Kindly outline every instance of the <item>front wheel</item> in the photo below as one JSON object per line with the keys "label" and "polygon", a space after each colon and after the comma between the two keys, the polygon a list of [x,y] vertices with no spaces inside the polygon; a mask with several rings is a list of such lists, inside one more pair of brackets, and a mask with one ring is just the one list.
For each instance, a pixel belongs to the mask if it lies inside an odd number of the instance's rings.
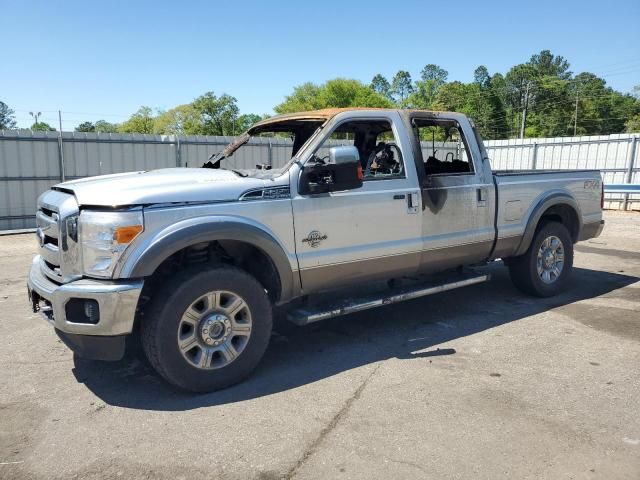
{"label": "front wheel", "polygon": [[510,276],[515,286],[526,294],[542,297],[548,297],[556,295],[565,289],[567,281],[571,273],[573,264],[573,243],[570,235],[565,226],[557,222],[547,222],[537,231],[529,248],[522,256],[511,259],[509,263]]}
{"label": "front wheel", "polygon": [[257,366],[267,347],[272,329],[272,309],[265,290],[255,278],[240,269],[228,266],[219,266],[211,268],[181,272],[162,286],[153,296],[142,323],[142,342],[145,353],[154,369],[171,384],[186,390],[197,392],[213,391],[227,387],[244,379]]}

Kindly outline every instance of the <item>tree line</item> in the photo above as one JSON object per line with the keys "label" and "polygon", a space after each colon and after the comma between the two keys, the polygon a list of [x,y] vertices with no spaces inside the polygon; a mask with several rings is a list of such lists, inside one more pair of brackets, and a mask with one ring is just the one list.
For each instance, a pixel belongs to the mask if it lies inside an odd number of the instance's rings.
{"label": "tree line", "polygon": [[448,71],[435,64],[426,64],[415,82],[408,71],[400,70],[389,80],[381,74],[376,74],[368,85],[350,79],[333,79],[321,85],[308,83],[295,87],[293,93],[274,109],[277,113],[283,113],[317,108],[361,106],[409,108],[461,112],[470,116],[486,139],[499,139],[519,137],[546,137],[584,135],[599,135],[640,131],[640,87],[635,88],[636,95],[624,94],[607,86],[605,80],[592,73],[584,72],[574,75],[570,70],[570,64],[565,58],[544,50],[532,56],[528,62],[514,66],[506,73],[491,73],[482,65],[475,69],[472,82],[448,81]]}
{"label": "tree line", "polygon": [[[583,135],[599,135],[628,132],[640,132],[640,86],[636,87],[633,94],[619,92],[607,86],[605,80],[590,72],[572,73],[568,60],[547,50],[531,56],[528,62],[516,65],[504,74],[497,72],[492,74],[482,65],[475,69],[472,82],[449,81],[447,70],[435,64],[426,64],[415,81],[408,71],[400,70],[390,80],[381,74],[376,74],[368,85],[356,79],[336,78],[320,84],[309,82],[296,86],[283,102],[273,107],[276,114],[333,107],[368,107],[411,108],[461,112],[470,116],[486,140],[520,137],[545,137]],[[268,116],[240,112],[236,98],[227,94],[217,95],[210,91],[183,105],[164,111],[154,111],[145,105],[119,125],[102,120],[81,122],[75,130],[81,132],[212,135],[238,135],[254,123]],[[13,112],[5,103],[0,102],[0,129],[17,128]],[[48,124],[41,122],[31,127],[38,130],[54,130]]]}

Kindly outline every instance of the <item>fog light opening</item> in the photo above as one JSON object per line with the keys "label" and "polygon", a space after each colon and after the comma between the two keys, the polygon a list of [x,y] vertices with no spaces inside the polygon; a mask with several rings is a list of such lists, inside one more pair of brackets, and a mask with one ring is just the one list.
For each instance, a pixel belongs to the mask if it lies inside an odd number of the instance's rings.
{"label": "fog light opening", "polygon": [[100,319],[100,310],[98,301],[94,299],[78,298],[72,298],[67,303],[65,307],[66,319],[68,322],[86,324],[97,324]]}
{"label": "fog light opening", "polygon": [[90,300],[85,300],[84,305],[84,313],[90,323],[97,323],[99,319],[99,307],[97,301],[92,299],[88,299]]}

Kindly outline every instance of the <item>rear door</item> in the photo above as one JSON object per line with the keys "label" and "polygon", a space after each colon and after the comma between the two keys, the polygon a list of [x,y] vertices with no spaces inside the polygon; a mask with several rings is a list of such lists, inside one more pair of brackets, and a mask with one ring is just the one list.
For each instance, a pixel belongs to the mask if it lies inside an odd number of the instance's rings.
{"label": "rear door", "polygon": [[488,257],[493,245],[494,235],[495,191],[489,166],[483,160],[475,142],[471,125],[464,116],[458,115],[415,113],[410,119],[414,140],[419,157],[416,166],[419,172],[423,205],[421,213],[422,219],[423,253],[421,259],[421,271],[430,272],[483,261]]}
{"label": "rear door", "polygon": [[298,174],[292,175],[293,209],[297,252],[303,289],[308,292],[380,278],[388,278],[417,271],[422,250],[421,215],[418,206],[419,190],[409,138],[403,129],[396,111],[381,111],[374,114],[363,112],[352,112],[340,115],[330,124],[312,154],[321,158],[327,155],[329,147],[339,145],[354,145],[358,148],[365,176],[363,187],[353,190],[314,195],[301,195],[297,193]]}

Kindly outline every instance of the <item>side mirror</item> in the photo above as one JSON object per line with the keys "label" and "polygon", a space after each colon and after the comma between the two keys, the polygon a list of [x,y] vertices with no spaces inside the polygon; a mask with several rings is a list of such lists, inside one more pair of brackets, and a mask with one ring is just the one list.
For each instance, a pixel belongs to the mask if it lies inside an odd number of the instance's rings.
{"label": "side mirror", "polygon": [[307,163],[304,167],[300,175],[298,189],[299,193],[304,195],[326,193],[336,191],[341,191],[353,189],[361,187],[363,182],[363,173],[357,148],[353,146],[340,146],[336,147],[331,147],[329,151],[329,159],[327,163]]}

